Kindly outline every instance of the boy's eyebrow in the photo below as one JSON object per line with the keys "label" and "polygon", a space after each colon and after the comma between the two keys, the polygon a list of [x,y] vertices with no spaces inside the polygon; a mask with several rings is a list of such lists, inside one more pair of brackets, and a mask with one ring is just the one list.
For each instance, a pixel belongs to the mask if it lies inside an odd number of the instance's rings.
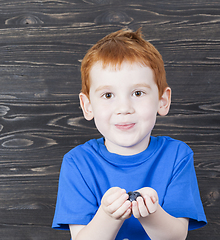
{"label": "boy's eyebrow", "polygon": [[135,84],[134,87],[143,87],[151,89],[151,86],[145,83],[138,83],[140,84]]}
{"label": "boy's eyebrow", "polygon": [[101,91],[105,89],[108,89],[112,86],[108,85],[102,85],[104,86],[100,86],[94,91],[96,92]]}

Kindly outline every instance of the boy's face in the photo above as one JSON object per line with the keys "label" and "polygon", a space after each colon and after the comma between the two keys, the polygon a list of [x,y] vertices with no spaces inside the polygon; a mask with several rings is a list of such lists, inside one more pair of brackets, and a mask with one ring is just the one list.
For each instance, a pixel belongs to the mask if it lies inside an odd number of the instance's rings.
{"label": "boy's face", "polygon": [[119,70],[115,70],[109,66],[103,69],[101,63],[96,63],[92,68],[90,74],[91,83],[90,90],[90,99],[87,98],[85,94],[80,94],[81,107],[82,107],[85,118],[88,120],[94,119],[96,126],[100,133],[104,136],[107,149],[111,152],[123,155],[133,155],[144,151],[148,146],[151,133],[156,121],[157,112],[158,114],[165,115],[169,112],[171,90],[167,87],[161,99],[159,99],[158,88],[154,80],[153,71],[148,67],[144,67],[137,64],[131,64],[124,62]]}

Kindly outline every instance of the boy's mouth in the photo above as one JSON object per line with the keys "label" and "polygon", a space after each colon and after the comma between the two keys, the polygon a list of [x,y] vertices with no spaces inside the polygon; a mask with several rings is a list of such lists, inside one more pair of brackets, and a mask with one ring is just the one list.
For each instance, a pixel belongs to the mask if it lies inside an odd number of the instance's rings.
{"label": "boy's mouth", "polygon": [[116,128],[120,130],[128,130],[134,127],[135,123],[122,123],[120,124],[115,124]]}

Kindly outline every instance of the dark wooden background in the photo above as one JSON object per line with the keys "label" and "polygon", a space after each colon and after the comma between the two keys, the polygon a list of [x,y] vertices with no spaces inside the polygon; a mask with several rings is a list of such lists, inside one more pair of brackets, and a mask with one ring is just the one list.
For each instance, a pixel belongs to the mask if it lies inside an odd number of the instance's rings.
{"label": "dark wooden background", "polygon": [[173,91],[171,111],[167,117],[159,117],[153,135],[167,135],[185,141],[195,151],[195,165],[202,199],[209,224],[204,228],[189,232],[188,240],[218,240],[220,235],[220,92],[220,0],[186,0],[182,1],[132,0],[24,0],[1,0],[0,5],[0,240],[7,240],[66,240],[70,238],[68,231],[59,231],[51,229],[56,199],[59,171],[63,155],[73,147],[93,137],[100,137],[92,123],[84,121],[79,107],[78,96],[80,89],[80,62],[86,52],[95,42],[109,33],[127,27],[136,30],[141,27],[146,38],[156,46],[163,56],[166,68],[168,81]]}

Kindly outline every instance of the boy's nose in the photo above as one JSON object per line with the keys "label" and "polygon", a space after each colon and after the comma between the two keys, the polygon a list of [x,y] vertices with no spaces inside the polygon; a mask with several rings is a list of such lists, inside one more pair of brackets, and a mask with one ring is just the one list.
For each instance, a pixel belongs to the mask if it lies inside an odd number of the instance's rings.
{"label": "boy's nose", "polygon": [[134,113],[134,109],[132,103],[129,99],[120,99],[122,100],[118,100],[116,103],[116,113],[119,114],[130,114]]}

